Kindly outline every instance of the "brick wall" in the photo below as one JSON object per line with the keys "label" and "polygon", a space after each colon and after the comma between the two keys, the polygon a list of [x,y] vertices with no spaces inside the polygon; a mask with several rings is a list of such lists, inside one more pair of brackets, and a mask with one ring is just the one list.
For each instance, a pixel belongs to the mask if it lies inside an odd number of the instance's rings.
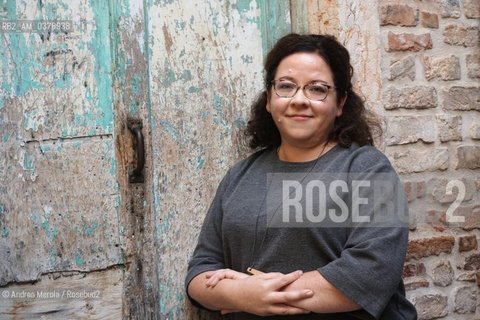
{"label": "brick wall", "polygon": [[414,0],[408,1],[379,1],[378,8],[381,43],[382,100],[385,123],[385,152],[401,176],[411,206],[410,242],[403,274],[409,299],[416,305],[420,319],[480,319],[480,256],[478,243],[480,238],[480,55],[479,45],[480,0]]}
{"label": "brick wall", "polygon": [[[410,205],[410,242],[403,274],[408,297],[416,306],[420,319],[471,320],[480,318],[480,49],[480,0],[289,0],[293,8],[292,14],[294,31],[333,34],[349,48],[355,71],[355,87],[366,100],[367,107],[377,113],[384,121],[384,137],[376,141],[379,148],[385,151],[403,181]],[[308,22],[295,11],[308,11]],[[459,216],[464,222],[454,222]]]}

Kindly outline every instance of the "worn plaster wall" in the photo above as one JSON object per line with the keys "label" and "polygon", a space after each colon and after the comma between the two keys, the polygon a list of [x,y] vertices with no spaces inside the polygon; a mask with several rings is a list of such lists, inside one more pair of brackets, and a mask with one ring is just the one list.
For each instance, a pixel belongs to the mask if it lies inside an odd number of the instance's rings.
{"label": "worn plaster wall", "polygon": [[409,199],[411,220],[410,243],[404,270],[407,295],[417,308],[420,319],[476,319],[480,317],[480,255],[478,247],[480,232],[480,150],[479,138],[480,114],[479,34],[480,2],[467,0],[391,1],[333,1],[302,1],[309,16],[308,27],[309,32],[327,32],[337,35],[350,50],[356,74],[356,86],[366,99],[367,106],[376,112],[383,121],[384,135],[376,144],[385,152],[400,175]]}

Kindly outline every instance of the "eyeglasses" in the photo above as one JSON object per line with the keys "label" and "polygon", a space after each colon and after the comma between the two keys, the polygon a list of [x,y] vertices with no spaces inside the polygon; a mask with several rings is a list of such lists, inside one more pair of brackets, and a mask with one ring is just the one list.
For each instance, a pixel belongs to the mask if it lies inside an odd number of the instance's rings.
{"label": "eyeglasses", "polygon": [[273,80],[272,82],[275,93],[280,97],[285,98],[290,98],[294,97],[300,88],[302,88],[303,93],[309,100],[316,101],[321,101],[325,100],[328,95],[328,92],[332,89],[336,89],[335,87],[321,83],[316,82],[304,85],[303,88],[292,82],[288,81],[277,80]]}

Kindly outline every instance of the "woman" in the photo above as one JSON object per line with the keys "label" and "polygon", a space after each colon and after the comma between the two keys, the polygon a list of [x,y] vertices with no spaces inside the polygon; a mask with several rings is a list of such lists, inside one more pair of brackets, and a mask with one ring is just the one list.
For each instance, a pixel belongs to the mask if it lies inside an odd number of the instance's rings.
{"label": "woman", "polygon": [[[197,246],[190,261],[186,282],[187,292],[192,302],[207,309],[220,311],[234,319],[255,319],[265,316],[275,316],[271,319],[416,319],[416,310],[406,299],[401,277],[408,239],[408,229],[403,219],[394,219],[383,225],[373,225],[374,220],[388,211],[387,206],[365,205],[376,194],[365,186],[360,196],[355,190],[341,187],[352,187],[352,181],[371,182],[383,174],[395,178],[389,181],[398,186],[398,179],[387,158],[374,147],[371,131],[362,101],[352,88],[352,70],[348,51],[331,36],[290,34],[280,39],[268,55],[265,64],[265,90],[253,105],[247,132],[252,149],[261,149],[232,167],[221,182],[203,225]],[[308,186],[313,180],[320,191],[321,184],[336,181],[333,193],[320,193],[330,211],[318,209],[323,202],[317,199],[309,217],[324,217],[335,208],[347,208],[348,220],[338,220],[338,216],[297,227],[291,225],[291,216],[305,222],[303,211],[285,211],[285,202],[287,198],[296,210],[312,200],[307,197],[296,204],[292,202],[292,194],[304,189],[285,189],[287,179],[281,174],[294,174],[298,178],[293,185],[300,188],[307,184],[307,190],[317,190]],[[400,188],[395,187],[381,196],[402,203],[394,209],[405,215],[405,198]],[[280,202],[273,205],[270,198],[277,172],[283,181]],[[321,173],[328,173],[329,177],[315,180]]]}

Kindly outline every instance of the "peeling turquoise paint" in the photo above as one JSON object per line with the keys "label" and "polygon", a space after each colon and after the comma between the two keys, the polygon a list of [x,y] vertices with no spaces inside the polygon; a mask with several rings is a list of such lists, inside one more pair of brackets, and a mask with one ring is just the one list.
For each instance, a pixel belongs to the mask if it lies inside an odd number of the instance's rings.
{"label": "peeling turquoise paint", "polygon": [[130,84],[131,90],[133,97],[129,104],[129,113],[132,115],[138,115],[139,111],[138,101],[137,101],[140,97],[142,93],[141,90],[141,84],[143,81],[143,77],[137,74],[134,74],[130,80]]}
{"label": "peeling turquoise paint", "polygon": [[192,79],[192,74],[190,70],[183,70],[181,76],[180,74],[179,79],[183,80],[184,82],[191,81]]}
{"label": "peeling turquoise paint", "polygon": [[160,124],[171,137],[176,141],[178,141],[180,136],[180,134],[178,130],[167,120],[164,120],[160,121]]}
{"label": "peeling turquoise paint", "polygon": [[[163,299],[159,299],[159,302],[160,314],[165,314],[166,312],[166,308],[165,301]],[[160,282],[159,288],[160,292],[164,292],[162,293],[168,292],[169,288],[161,283]]]}
{"label": "peeling turquoise paint", "polygon": [[51,241],[55,240],[55,239],[58,235],[59,232],[58,227],[58,226],[51,227],[49,222],[47,219],[41,224],[43,231],[44,229],[45,233],[49,239]]}
{"label": "peeling turquoise paint", "polygon": [[97,87],[97,94],[98,98],[96,106],[99,110],[96,114],[92,112],[89,115],[95,116],[94,121],[95,125],[101,127],[108,133],[113,133],[113,108],[112,85],[113,87],[112,76],[110,47],[109,16],[108,1],[98,1],[90,0],[89,2],[94,14],[95,20],[95,35],[93,36],[89,46],[91,52],[95,57],[96,64],[94,73]]}
{"label": "peeling turquoise paint", "polygon": [[75,257],[75,265],[79,267],[82,267],[86,265],[86,263],[81,254],[82,253],[77,253]]}
{"label": "peeling turquoise paint", "polygon": [[164,7],[170,4],[172,4],[176,1],[174,0],[155,0],[154,4],[156,5],[160,5],[160,6]]}
{"label": "peeling turquoise paint", "polygon": [[[60,15],[60,11],[64,11],[69,8],[67,6],[65,3],[59,2],[61,3],[48,3],[44,6],[45,8],[46,18],[49,20],[60,20],[64,18]],[[62,10],[59,10],[60,6]]]}
{"label": "peeling turquoise paint", "polygon": [[50,224],[49,219],[52,214],[52,210],[54,210],[50,207],[47,206],[43,208],[44,213],[43,217],[43,221],[41,225],[42,228],[50,241],[53,241],[57,237],[59,232],[58,227],[58,226],[51,227]]}
{"label": "peeling turquoise paint", "polygon": [[164,84],[165,86],[169,86],[173,84],[176,80],[176,76],[173,70],[168,70],[165,77]]}
{"label": "peeling turquoise paint", "polygon": [[241,57],[242,61],[246,64],[250,64],[253,63],[253,56],[249,55],[242,55]]}
{"label": "peeling turquoise paint", "polygon": [[[12,134],[10,134],[7,132],[5,133],[4,133],[2,137],[2,141],[5,143],[8,142]],[[1,106],[0,108],[1,110]]]}
{"label": "peeling turquoise paint", "polygon": [[161,222],[156,224],[156,235],[157,241],[162,242],[162,237],[169,233],[167,231],[171,228],[171,224],[175,219],[174,220],[175,213],[173,212],[168,212],[165,217]]}
{"label": "peeling turquoise paint", "polygon": [[194,86],[190,86],[188,90],[188,93],[197,93],[201,91],[201,88]]}
{"label": "peeling turquoise paint", "polygon": [[223,110],[227,104],[227,102],[218,95],[214,94],[213,108],[218,112],[214,115],[214,116],[213,120],[216,125],[220,125],[224,130],[223,134],[226,135],[230,134],[231,130],[229,125],[225,119],[226,118],[224,113]]}
{"label": "peeling turquoise paint", "polygon": [[54,85],[57,89],[64,89],[71,88],[72,86],[72,78],[71,74],[63,74],[60,78],[55,80]]}
{"label": "peeling turquoise paint", "polygon": [[141,75],[136,74],[134,75],[133,75],[131,79],[131,83],[132,93],[136,96],[140,96],[142,92],[141,91],[141,84],[143,79]]}
{"label": "peeling turquoise paint", "polygon": [[89,224],[84,220],[82,218],[83,222],[83,232],[86,237],[93,237],[99,225],[98,221],[96,220]]}
{"label": "peeling turquoise paint", "polygon": [[262,45],[265,56],[278,39],[284,35],[290,33],[292,29],[290,20],[288,18],[290,15],[290,5],[288,1],[264,0],[259,3],[260,14],[257,25],[262,34]]}
{"label": "peeling turquoise paint", "polygon": [[6,206],[2,203],[0,203],[0,215],[2,215],[6,213]]}
{"label": "peeling turquoise paint", "polygon": [[10,234],[10,230],[7,226],[3,225],[2,224],[2,229],[1,234],[2,238],[8,238],[8,237]]}
{"label": "peeling turquoise paint", "polygon": [[[251,13],[253,9],[258,11],[260,3],[262,3],[269,0],[257,1],[255,1],[253,5],[251,0],[238,0],[235,5],[235,9],[242,15],[246,13]],[[246,19],[247,22],[256,25],[260,30],[261,20],[260,16],[247,16]]]}
{"label": "peeling turquoise paint", "polygon": [[196,169],[199,170],[203,169],[203,168],[205,165],[205,160],[202,156],[198,156],[196,159]]}
{"label": "peeling turquoise paint", "polygon": [[38,110],[33,110],[35,111],[28,112],[24,112],[23,117],[23,126],[25,130],[33,130],[34,132],[38,131],[39,127],[39,118],[43,118],[44,117],[39,117]]}
{"label": "peeling turquoise paint", "polygon": [[247,122],[245,119],[241,118],[238,118],[234,120],[234,124],[236,128],[240,130],[246,128]]}
{"label": "peeling turquoise paint", "polygon": [[119,208],[121,204],[121,199],[120,195],[116,195],[115,198],[114,202],[114,206],[115,208]]}
{"label": "peeling turquoise paint", "polygon": [[56,261],[58,256],[58,252],[55,247],[54,249],[53,247],[48,249],[48,265],[50,269],[54,269],[57,265]]}
{"label": "peeling turquoise paint", "polygon": [[[110,170],[109,172],[111,177],[115,178],[116,177],[117,169],[117,163],[115,157],[112,156],[111,160],[110,161]],[[114,154],[113,145],[114,144],[109,144],[109,148],[108,152],[110,152],[107,154]],[[115,180],[117,179],[112,179]]]}
{"label": "peeling turquoise paint", "polygon": [[186,22],[184,21],[179,20],[175,19],[175,23],[177,31],[184,31],[186,26]]}
{"label": "peeling turquoise paint", "polygon": [[219,31],[222,27],[219,20],[218,15],[219,17],[219,13],[215,12],[212,16],[211,18],[212,22],[211,24],[213,28],[212,30],[215,37],[217,37],[219,33]]}
{"label": "peeling turquoise paint", "polygon": [[221,113],[223,108],[224,102],[221,96],[214,94],[213,103],[213,108]]}
{"label": "peeling turquoise paint", "polygon": [[23,162],[22,166],[24,170],[29,171],[33,171],[35,170],[35,166],[30,156],[27,152],[24,152],[23,155]]}
{"label": "peeling turquoise paint", "polygon": [[250,7],[252,2],[252,0],[238,0],[235,5],[237,11],[241,13],[245,13],[250,11]]}
{"label": "peeling turquoise paint", "polygon": [[34,79],[32,75],[40,66],[36,61],[35,56],[36,52],[36,48],[27,44],[25,37],[32,37],[32,35],[17,33],[4,33],[1,38],[0,53],[3,77],[1,90],[3,93],[0,97],[0,105],[3,107],[5,103],[5,97],[12,96],[23,96],[30,90],[43,88],[41,82]]}

